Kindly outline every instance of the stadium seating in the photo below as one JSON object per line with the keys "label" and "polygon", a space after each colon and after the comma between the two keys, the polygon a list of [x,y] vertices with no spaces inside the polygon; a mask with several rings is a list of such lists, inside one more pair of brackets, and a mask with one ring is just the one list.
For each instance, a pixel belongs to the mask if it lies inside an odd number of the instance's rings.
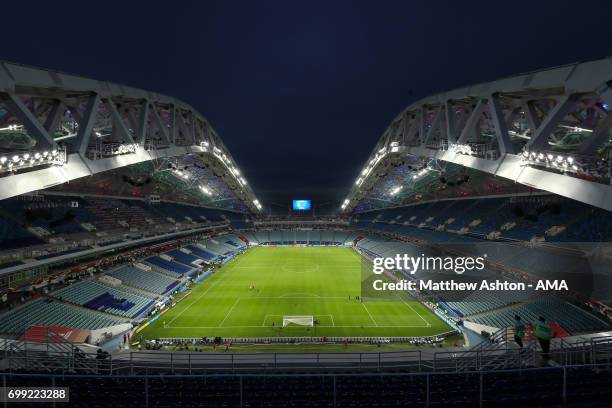
{"label": "stadium seating", "polygon": [[152,306],[154,299],[139,293],[131,292],[126,287],[117,288],[92,280],[87,280],[69,286],[53,293],[52,296],[58,299],[93,309],[110,313],[124,317],[133,318],[143,313]]}
{"label": "stadium seating", "polygon": [[609,329],[609,325],[591,314],[575,306],[568,303],[555,300],[543,300],[524,304],[517,305],[513,307],[496,311],[487,312],[481,315],[467,318],[477,323],[495,327],[508,327],[512,326],[515,315],[519,315],[524,322],[536,322],[540,315],[548,321],[556,322],[565,330],[572,334],[600,330],[605,330]]}
{"label": "stadium seating", "polygon": [[[608,324],[587,312],[567,302],[559,300],[533,301],[538,297],[534,291],[499,291],[491,292],[479,290],[466,294],[458,291],[433,293],[441,306],[454,316],[463,317],[474,322],[499,328],[512,326],[515,314],[521,315],[525,321],[535,322],[540,315],[551,321],[556,321],[562,328],[571,333],[579,333],[610,329]],[[396,241],[369,234],[356,244],[360,250],[373,257],[390,257],[405,253],[415,257],[427,251],[410,243]],[[493,253],[492,259],[508,259],[511,265],[516,266],[520,264],[532,273],[541,274],[544,278],[549,269],[569,262],[558,254],[549,254],[544,259],[537,258],[544,252],[531,250],[529,255],[516,256],[517,252],[512,252],[504,245],[507,254]],[[471,271],[461,275],[454,275],[453,279],[463,282],[472,282],[493,281],[499,278],[498,274],[486,269],[480,271]],[[408,276],[410,279],[431,280],[435,282],[448,279],[448,275],[433,271],[420,270],[418,275]],[[528,251],[525,247],[516,251]],[[575,263],[577,269],[583,264]],[[505,280],[513,280],[505,276]]]}
{"label": "stadium seating", "polygon": [[242,214],[229,211],[224,214],[231,224],[233,228],[238,229],[248,228],[252,226],[250,220],[243,214]]}
{"label": "stadium seating", "polygon": [[183,252],[177,249],[168,252],[165,254],[173,258],[173,260],[181,263],[190,267],[195,267],[194,262],[199,261],[201,262],[201,259],[199,257]]}
{"label": "stadium seating", "polygon": [[193,268],[187,266],[180,263],[175,262],[166,260],[158,256],[152,256],[145,259],[144,261],[160,270],[164,271],[169,274],[179,277],[185,274],[190,272]]}
{"label": "stadium seating", "polygon": [[179,281],[153,271],[144,271],[138,268],[126,266],[113,271],[110,275],[121,280],[124,284],[153,293],[164,294],[172,291],[179,283]]}
{"label": "stadium seating", "polygon": [[295,243],[300,244],[306,244],[308,240],[308,236],[307,231],[305,231],[297,230],[299,231],[295,231]]}
{"label": "stadium seating", "polygon": [[533,408],[607,408],[612,397],[612,373],[608,370],[594,369],[589,367],[563,368],[548,367],[517,371],[501,371],[477,373],[440,374],[364,373],[330,374],[313,373],[305,374],[205,375],[124,376],[18,375],[6,375],[6,386],[15,387],[33,386],[46,387],[51,385],[70,388],[70,406],[78,408],[101,408],[109,406],[145,406],[148,401],[158,408],[173,408],[177,406],[189,408],[201,407],[226,408],[239,406],[250,407],[271,407],[305,408],[316,407],[387,408],[395,407],[468,408],[479,406],[486,408],[514,408],[518,406]]}
{"label": "stadium seating", "polygon": [[[47,243],[47,239],[59,236],[68,239],[74,236],[80,239],[87,234],[94,234],[91,229],[95,227],[95,232],[123,232],[154,230],[152,231],[168,230],[175,227],[167,218],[175,218],[176,222],[184,223],[182,228],[190,226],[194,222],[199,224],[228,222],[236,220],[244,220],[244,216],[234,212],[190,206],[181,204],[163,202],[155,205],[149,204],[141,199],[121,199],[89,196],[85,197],[50,195],[39,195],[37,196],[6,199],[0,202],[0,238],[3,244],[3,249],[13,249],[33,247]],[[124,241],[118,237],[105,241],[95,237],[101,247]],[[27,228],[36,229],[36,234]],[[191,223],[185,217],[192,218]]]}
{"label": "stadium seating", "polygon": [[259,244],[260,242],[255,233],[249,232],[243,232],[242,235],[248,240],[250,244]]}
{"label": "stadium seating", "polygon": [[[76,197],[63,197],[50,195],[44,196],[24,197],[2,200],[1,205],[2,209],[5,213],[6,218],[11,219],[25,227],[39,227],[51,234],[67,234],[83,232],[85,231],[79,224],[94,221],[94,215],[84,208],[85,201]],[[73,203],[77,203],[78,207],[73,207]]]}
{"label": "stadium seating", "polygon": [[282,233],[279,231],[270,231],[269,234],[269,243],[276,244],[282,244]]}
{"label": "stadium seating", "polygon": [[253,232],[243,232],[244,237],[251,243],[256,244],[287,245],[301,244],[304,245],[343,245],[352,243],[357,234],[348,231],[327,229],[312,229],[306,230],[280,229],[278,230],[260,230]]}
{"label": "stadium seating", "polygon": [[[566,241],[587,242],[609,241],[612,237],[612,213],[569,199],[550,195],[531,195],[526,196],[462,199],[426,203],[397,208],[371,211],[355,215],[351,221],[352,225],[365,228],[389,230],[408,235],[418,234],[417,229],[434,229],[443,225],[444,230],[456,234],[464,228],[463,236],[468,235],[484,236],[497,230],[503,238],[527,241],[535,237],[544,237],[547,241],[558,242]],[[555,227],[563,227],[554,232]],[[438,238],[445,236],[437,234]]]}
{"label": "stadium seating", "polygon": [[28,327],[34,324],[40,324],[55,325],[65,327],[89,329],[97,329],[110,326],[126,322],[119,318],[90,311],[56,301],[51,301],[44,299],[39,299],[28,303],[2,315],[0,322],[0,333],[12,335],[22,335]]}
{"label": "stadium seating", "polygon": [[208,251],[220,255],[228,256],[232,254],[236,249],[236,248],[228,244],[223,243],[222,240],[219,240],[216,238],[212,239],[209,239],[201,242],[201,244],[205,246]]}
{"label": "stadium seating", "polygon": [[188,250],[192,251],[192,253],[201,258],[205,260],[210,262],[214,262],[218,257],[218,255],[211,252],[206,249],[193,245],[190,245],[186,247]]}
{"label": "stadium seating", "polygon": [[259,243],[267,243],[271,242],[270,236],[270,232],[268,231],[256,231],[254,234],[255,241]]}
{"label": "stadium seating", "polygon": [[7,250],[32,246],[44,243],[45,242],[32,234],[15,222],[7,218],[1,217],[0,220],[0,239],[2,242],[3,248]]}
{"label": "stadium seating", "polygon": [[241,249],[245,248],[246,247],[246,243],[241,239],[238,236],[231,234],[227,235],[223,235],[216,238],[219,241],[234,248]]}
{"label": "stadium seating", "polygon": [[164,202],[153,205],[154,209],[165,217],[173,218],[177,222],[189,222],[188,217],[193,222],[201,223],[206,221],[211,222],[219,222],[223,221],[220,211],[200,207]]}

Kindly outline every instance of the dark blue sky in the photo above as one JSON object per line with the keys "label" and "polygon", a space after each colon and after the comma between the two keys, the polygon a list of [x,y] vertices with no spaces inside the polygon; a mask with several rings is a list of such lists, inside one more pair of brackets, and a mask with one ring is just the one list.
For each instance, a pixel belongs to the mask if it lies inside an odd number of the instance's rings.
{"label": "dark blue sky", "polygon": [[274,1],[122,2],[9,2],[3,6],[1,59],[57,69],[161,92],[183,99],[203,113],[220,134],[265,207],[284,208],[291,197],[312,197],[320,207],[338,207],[378,138],[393,117],[414,100],[432,93],[529,70],[611,55],[610,36],[611,3],[606,1],[451,1]]}

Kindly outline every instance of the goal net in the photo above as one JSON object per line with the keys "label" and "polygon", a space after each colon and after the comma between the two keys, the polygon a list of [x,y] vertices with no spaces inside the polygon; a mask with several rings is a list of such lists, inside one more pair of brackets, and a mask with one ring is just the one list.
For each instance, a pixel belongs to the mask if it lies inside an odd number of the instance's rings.
{"label": "goal net", "polygon": [[287,327],[288,325],[293,324],[303,326],[314,326],[314,320],[313,316],[283,316],[283,327]]}

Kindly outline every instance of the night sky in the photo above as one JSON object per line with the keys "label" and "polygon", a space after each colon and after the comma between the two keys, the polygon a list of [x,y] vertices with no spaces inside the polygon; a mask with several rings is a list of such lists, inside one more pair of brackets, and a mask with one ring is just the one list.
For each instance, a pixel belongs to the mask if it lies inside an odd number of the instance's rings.
{"label": "night sky", "polygon": [[277,1],[161,2],[39,2],[6,2],[2,8],[0,59],[50,68],[170,94],[189,103],[207,117],[223,139],[263,205],[277,211],[287,208],[291,198],[312,198],[319,208],[337,208],[351,187],[369,153],[389,122],[406,106],[420,97],[473,83],[540,68],[612,55],[610,40],[612,5],[609,1],[490,1],[369,1],[284,1]]}

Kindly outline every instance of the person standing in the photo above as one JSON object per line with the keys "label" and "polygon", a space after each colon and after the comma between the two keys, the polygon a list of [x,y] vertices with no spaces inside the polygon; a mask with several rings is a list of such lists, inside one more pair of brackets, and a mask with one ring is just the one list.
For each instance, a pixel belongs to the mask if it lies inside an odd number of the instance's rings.
{"label": "person standing", "polygon": [[521,319],[519,315],[515,315],[514,326],[514,340],[519,347],[523,349],[523,339],[525,335],[525,327],[521,320]]}
{"label": "person standing", "polygon": [[553,337],[555,333],[550,326],[546,321],[544,317],[540,316],[535,326],[535,335],[538,340],[540,345],[542,349],[542,355],[545,360],[550,359],[550,342]]}

